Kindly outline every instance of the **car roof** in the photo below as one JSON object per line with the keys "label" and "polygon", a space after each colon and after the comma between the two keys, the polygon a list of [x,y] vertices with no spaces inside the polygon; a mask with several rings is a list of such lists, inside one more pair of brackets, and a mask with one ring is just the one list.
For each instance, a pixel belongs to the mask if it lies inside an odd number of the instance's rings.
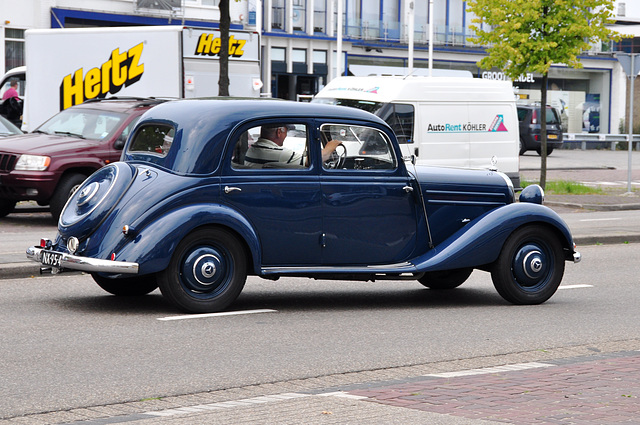
{"label": "car roof", "polygon": [[255,120],[273,120],[272,122],[318,119],[334,121],[338,123],[348,121],[377,126],[385,129],[392,136],[392,131],[382,119],[368,112],[355,108],[331,105],[268,99],[241,99],[229,98],[225,100],[198,99],[180,100],[164,103],[147,111],[136,125],[136,129],[151,123],[160,123],[173,126],[176,130],[172,148],[166,158],[161,159],[143,154],[132,154],[125,150],[124,160],[133,160],[138,159],[152,162],[179,173],[190,174],[199,174],[211,169],[210,163],[219,161],[228,137],[238,126],[249,125]]}
{"label": "car roof", "polygon": [[81,104],[72,107],[76,109],[97,109],[115,112],[127,113],[134,109],[154,106],[165,102],[169,99],[167,99],[132,97],[109,97],[111,98],[99,99],[90,99]]}

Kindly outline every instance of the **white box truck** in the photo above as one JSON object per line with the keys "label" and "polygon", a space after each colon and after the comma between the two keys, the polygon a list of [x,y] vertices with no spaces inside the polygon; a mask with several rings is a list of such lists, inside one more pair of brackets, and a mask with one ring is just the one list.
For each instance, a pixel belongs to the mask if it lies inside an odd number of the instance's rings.
{"label": "white box truck", "polygon": [[[24,105],[23,130],[32,130],[58,112],[89,99],[116,96],[179,98],[218,96],[220,33],[217,29],[198,28],[170,25],[160,26],[26,30],[25,35],[26,88]],[[230,30],[229,45],[229,91],[232,96],[258,97],[260,85],[260,45],[258,33]],[[16,78],[16,74],[9,71],[4,78]]]}
{"label": "white box truck", "polygon": [[350,106],[370,111],[381,117],[392,127],[398,138],[405,155],[415,155],[417,163],[429,165],[468,168],[490,168],[493,160],[497,160],[495,167],[509,176],[517,189],[520,185],[519,168],[519,129],[514,92],[510,82],[455,77],[391,76],[376,76],[356,77],[348,76],[337,78],[328,83],[314,98],[314,102],[329,103]]}

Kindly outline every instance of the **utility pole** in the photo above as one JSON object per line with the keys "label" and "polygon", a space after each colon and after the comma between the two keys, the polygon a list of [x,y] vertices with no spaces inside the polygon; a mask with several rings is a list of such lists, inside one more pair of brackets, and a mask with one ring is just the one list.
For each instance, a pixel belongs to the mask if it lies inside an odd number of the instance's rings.
{"label": "utility pole", "polygon": [[634,99],[634,83],[636,77],[640,71],[640,62],[637,58],[639,54],[635,53],[617,53],[616,56],[624,71],[630,81],[629,108],[628,131],[628,170],[627,195],[632,193],[631,183],[632,177],[632,157],[633,135],[633,121]]}

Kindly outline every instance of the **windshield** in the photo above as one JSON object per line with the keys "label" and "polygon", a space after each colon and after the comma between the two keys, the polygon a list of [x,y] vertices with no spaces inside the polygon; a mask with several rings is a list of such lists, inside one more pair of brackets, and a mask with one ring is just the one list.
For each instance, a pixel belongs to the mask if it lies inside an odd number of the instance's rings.
{"label": "windshield", "polygon": [[397,137],[399,143],[413,143],[413,135],[414,117],[415,113],[413,105],[409,104],[387,103],[350,99],[322,98],[315,98],[313,102],[320,103],[329,104],[353,107],[373,113],[383,119],[393,130]]}
{"label": "windshield", "polygon": [[384,103],[378,102],[369,101],[353,99],[346,99],[324,98],[315,98],[314,103],[328,104],[346,106],[353,107],[367,111],[376,114],[379,109],[384,105]]}
{"label": "windshield", "polygon": [[40,132],[50,134],[67,135],[80,138],[96,140],[102,140],[111,134],[128,115],[113,112],[94,109],[78,108],[71,108],[62,111],[37,128],[34,132]]}
{"label": "windshield", "polygon": [[3,117],[0,117],[0,136],[14,135],[18,134],[22,134],[22,131],[10,122]]}

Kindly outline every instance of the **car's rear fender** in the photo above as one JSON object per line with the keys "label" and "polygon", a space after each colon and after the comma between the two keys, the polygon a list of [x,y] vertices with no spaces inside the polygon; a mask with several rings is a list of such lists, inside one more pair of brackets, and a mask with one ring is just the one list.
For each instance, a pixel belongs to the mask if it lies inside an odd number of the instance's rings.
{"label": "car's rear fender", "polygon": [[527,225],[536,225],[550,227],[555,231],[563,247],[568,251],[566,259],[570,259],[574,249],[571,234],[565,222],[552,210],[542,205],[527,203],[513,203],[493,210],[473,220],[464,227],[431,250],[411,261],[419,272],[456,269],[481,266],[493,263],[497,258],[506,240],[517,228]]}
{"label": "car's rear fender", "polygon": [[206,226],[220,226],[230,229],[242,239],[251,255],[254,270],[258,271],[261,258],[258,237],[251,225],[243,216],[236,211],[226,206],[217,204],[193,204],[168,212],[146,226],[142,229],[131,229],[131,241],[123,246],[117,254],[115,258],[139,263],[139,274],[147,274],[161,271],[166,268],[177,245],[186,236],[198,228]]}

